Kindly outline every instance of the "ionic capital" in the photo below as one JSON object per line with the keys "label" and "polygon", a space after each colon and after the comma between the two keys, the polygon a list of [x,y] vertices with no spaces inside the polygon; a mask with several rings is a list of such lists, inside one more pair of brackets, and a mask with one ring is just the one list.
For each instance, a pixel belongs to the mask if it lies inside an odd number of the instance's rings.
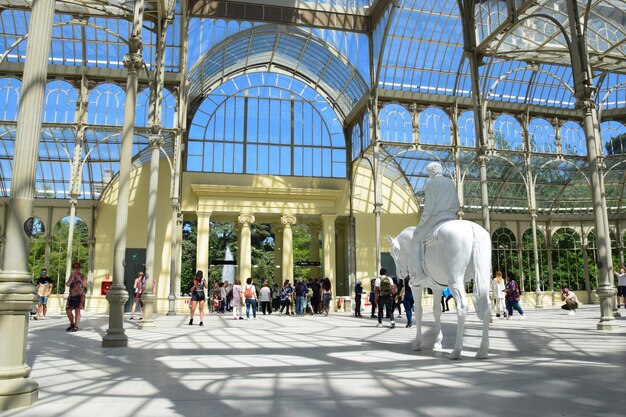
{"label": "ionic capital", "polygon": [[241,213],[238,217],[238,223],[242,225],[243,226],[247,226],[249,228],[250,224],[254,223],[255,219],[254,215],[251,213]]}
{"label": "ionic capital", "polygon": [[293,215],[287,214],[283,214],[281,217],[281,223],[284,228],[290,228],[297,223],[297,218]]}

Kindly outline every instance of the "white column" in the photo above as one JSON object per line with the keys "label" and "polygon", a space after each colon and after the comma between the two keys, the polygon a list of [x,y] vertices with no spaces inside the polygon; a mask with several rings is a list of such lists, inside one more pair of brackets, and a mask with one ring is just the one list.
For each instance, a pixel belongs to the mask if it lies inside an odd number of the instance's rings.
{"label": "white column", "polygon": [[334,301],[336,294],[336,261],[335,226],[336,215],[321,215],[320,217],[322,221],[323,243],[323,248],[324,262],[323,266],[324,274],[324,278],[329,278],[332,284],[332,296]]}
{"label": "white column", "polygon": [[537,226],[536,222],[537,214],[536,210],[531,209],[531,223],[533,242],[534,266],[535,268],[536,288],[535,292],[536,296],[536,308],[543,308],[543,302],[542,304],[543,295],[541,289],[541,281],[539,263],[538,238],[537,240]]}
{"label": "white column", "polygon": [[176,315],[176,299],[179,292],[180,278],[179,268],[181,255],[180,251],[182,236],[182,213],[179,212],[178,199],[172,199],[171,239],[170,274],[168,302],[168,310],[167,315],[170,316]]}
{"label": "white column", "polygon": [[144,0],[136,0],[135,4],[132,34],[129,43],[129,52],[123,59],[124,65],[128,71],[123,128],[122,129],[122,144],[120,156],[120,167],[118,177],[118,193],[114,239],[113,274],[112,286],[106,297],[109,304],[109,327],[102,339],[102,347],[126,347],[129,341],[123,326],[123,308],[129,297],[124,284],[126,241],[126,233],[128,221],[128,210],[130,195],[130,184],[132,165],[132,150],[136,109],[138,71],[142,70],[144,62],[141,53],[142,42],[141,33],[143,21]]}
{"label": "white column", "polygon": [[[315,223],[313,224],[309,224],[309,228],[311,239],[311,261],[316,262],[320,262],[320,257],[319,248],[320,250],[319,239],[320,225]],[[311,278],[316,279],[320,279],[320,274],[321,268],[316,266],[317,267],[311,267]]]}
{"label": "white column", "polygon": [[[75,226],[75,216],[77,200],[76,198],[70,198],[69,202],[70,206],[69,227],[67,241],[66,260],[65,281],[66,283],[70,277],[72,270],[71,266],[72,264],[72,255],[73,237]],[[64,293],[64,298],[67,298],[69,294],[69,288],[66,284]]]}
{"label": "white column", "polygon": [[282,251],[283,239],[283,229],[281,223],[272,223],[272,229],[274,233],[274,262],[275,266],[274,275],[274,282],[280,286],[284,285],[284,281],[282,279],[282,257],[283,249]]}
{"label": "white column", "polygon": [[196,257],[196,270],[200,270],[203,272],[204,276],[208,278],[209,260],[209,246],[210,220],[211,212],[203,212],[197,211],[197,234]]}
{"label": "white column", "polygon": [[239,263],[239,276],[243,285],[247,278],[251,277],[252,267],[251,231],[250,226],[255,220],[253,213],[241,213],[238,217],[238,222],[240,225],[240,230]]}
{"label": "white column", "polygon": [[28,314],[35,300],[32,278],[28,272],[29,238],[24,229],[25,222],[32,215],[38,147],[41,131],[41,117],[46,83],[48,58],[51,41],[51,33],[55,7],[55,1],[33,1],[28,33],[29,33],[22,83],[22,94],[19,107],[10,198],[9,204],[3,267],[0,278],[0,410],[28,406],[38,400],[38,384],[29,377],[31,369],[26,363],[26,342],[28,331]]}
{"label": "white column", "polygon": [[160,148],[163,142],[163,137],[159,134],[149,136],[149,144],[151,148],[151,157],[149,189],[147,231],[146,256],[146,272],[147,278],[145,291],[141,298],[144,303],[143,312],[143,320],[139,325],[139,329],[154,329],[155,327],[153,316],[154,308],[154,303],[156,299],[155,292],[154,262],[156,249],[155,245],[156,233],[157,202],[158,186],[158,177],[160,158]]}
{"label": "white column", "polygon": [[287,280],[293,281],[294,270],[293,253],[293,232],[292,227],[297,221],[295,216],[288,214],[283,214],[281,217],[281,224],[283,225],[282,248],[282,263],[281,267],[282,273],[282,280],[283,284]]}

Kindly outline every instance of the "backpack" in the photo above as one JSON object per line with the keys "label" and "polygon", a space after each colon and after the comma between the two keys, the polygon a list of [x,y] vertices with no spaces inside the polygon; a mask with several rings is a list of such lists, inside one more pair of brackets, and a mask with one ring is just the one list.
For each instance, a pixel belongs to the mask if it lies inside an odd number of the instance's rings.
{"label": "backpack", "polygon": [[253,296],[252,290],[252,286],[251,285],[249,286],[247,285],[245,290],[244,293],[244,297],[248,299],[248,298],[252,298]]}
{"label": "backpack", "polygon": [[392,284],[391,279],[387,276],[385,275],[381,277],[381,279],[379,293],[379,294],[383,296],[390,295],[392,292]]}

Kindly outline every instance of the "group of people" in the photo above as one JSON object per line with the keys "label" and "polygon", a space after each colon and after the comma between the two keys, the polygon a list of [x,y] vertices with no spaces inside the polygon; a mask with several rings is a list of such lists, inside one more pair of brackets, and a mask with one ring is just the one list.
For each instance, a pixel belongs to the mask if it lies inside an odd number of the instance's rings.
{"label": "group of people", "polygon": [[203,326],[206,299],[210,296],[213,301],[213,312],[220,314],[232,310],[234,320],[244,320],[242,312],[244,304],[246,308],[245,319],[256,319],[259,306],[263,315],[270,314],[274,311],[279,311],[281,316],[285,310],[287,315],[303,316],[307,311],[310,315],[323,313],[327,316],[330,310],[331,292],[332,287],[329,279],[325,278],[320,285],[317,279],[311,279],[306,284],[301,276],[294,285],[288,279],[280,290],[276,285],[270,289],[268,281],[264,281],[259,291],[250,276],[242,286],[240,278],[232,285],[225,281],[216,283],[212,293],[208,295],[208,284],[203,275],[203,271],[198,270],[190,290],[191,294],[189,325],[193,325],[196,308],[199,310],[199,326]]}
{"label": "group of people", "polygon": [[[383,315],[390,320],[390,326],[394,329],[395,325],[394,313],[397,308],[399,319],[402,313],[401,305],[404,306],[407,319],[407,323],[406,327],[412,327],[412,318],[414,303],[413,295],[408,284],[408,277],[404,280],[398,283],[394,278],[388,276],[385,268],[381,268],[378,277],[371,280],[371,290],[368,300],[371,305],[371,317],[376,318],[378,322],[377,327],[382,327],[382,323]],[[364,293],[363,286],[359,280],[355,285],[355,317],[362,317],[362,297]]]}
{"label": "group of people", "polygon": [[507,273],[507,283],[504,282],[502,271],[497,271],[492,281],[491,287],[493,296],[492,305],[498,318],[502,317],[507,319],[511,319],[514,310],[520,314],[522,320],[526,318],[523,310],[519,304],[521,296],[520,288],[513,275],[511,272]]}
{"label": "group of people", "polygon": [[[65,330],[69,332],[74,332],[78,331],[81,318],[81,310],[84,309],[86,292],[88,284],[86,276],[80,271],[81,265],[78,261],[72,264],[72,272],[65,285],[69,288],[69,294],[66,303],[65,311],[69,321],[69,325]],[[34,320],[45,320],[47,315],[47,305],[54,286],[52,279],[48,275],[47,268],[41,270],[40,276],[35,282],[38,300]]]}

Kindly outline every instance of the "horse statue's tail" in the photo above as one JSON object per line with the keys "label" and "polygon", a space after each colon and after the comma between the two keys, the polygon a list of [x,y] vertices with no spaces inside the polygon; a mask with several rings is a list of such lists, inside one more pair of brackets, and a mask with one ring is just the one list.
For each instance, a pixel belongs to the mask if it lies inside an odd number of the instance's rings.
{"label": "horse statue's tail", "polygon": [[474,239],[472,255],[472,259],[474,267],[474,302],[477,315],[480,320],[484,320],[490,311],[490,304],[489,296],[491,272],[491,242],[488,232],[478,225],[474,225]]}

